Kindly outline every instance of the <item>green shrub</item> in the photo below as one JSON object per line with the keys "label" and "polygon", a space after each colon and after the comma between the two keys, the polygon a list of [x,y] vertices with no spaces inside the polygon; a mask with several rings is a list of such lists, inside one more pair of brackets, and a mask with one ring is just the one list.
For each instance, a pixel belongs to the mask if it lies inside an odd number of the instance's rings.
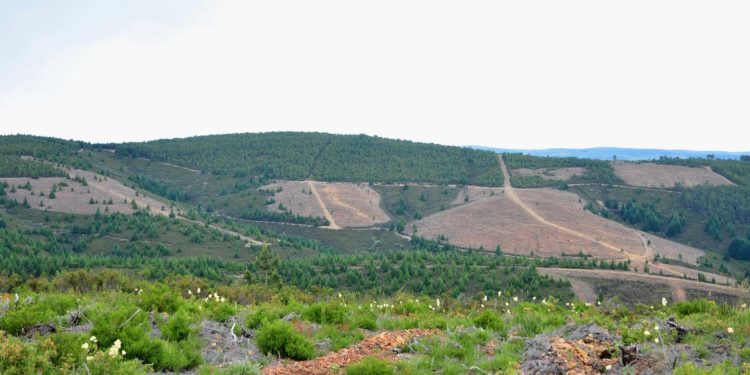
{"label": "green shrub", "polygon": [[346,307],[337,303],[317,303],[309,306],[303,313],[303,318],[309,321],[315,322],[319,324],[342,324],[346,319],[348,312]]}
{"label": "green shrub", "polygon": [[144,310],[149,311],[154,310],[160,312],[174,313],[182,305],[183,301],[182,297],[163,284],[160,283],[147,286],[139,297],[138,306]]}
{"label": "green shrub", "polygon": [[256,337],[256,341],[258,346],[263,353],[275,355],[293,359],[302,360],[313,358],[315,354],[315,346],[305,337],[296,331],[290,323],[279,320],[270,323],[264,324],[263,328],[259,331]]}
{"label": "green shrub", "polygon": [[680,317],[698,313],[708,313],[712,311],[716,308],[716,304],[714,302],[703,299],[696,299],[689,301],[682,301],[678,302],[674,305],[674,309]]}
{"label": "green shrub", "polygon": [[348,366],[346,370],[346,375],[394,375],[394,370],[388,362],[372,357],[366,357],[359,363]]}
{"label": "green shrub", "polygon": [[487,329],[505,334],[506,331],[504,321],[499,317],[497,313],[491,310],[485,310],[477,316],[474,321],[475,326]]}
{"label": "green shrub", "polygon": [[52,357],[52,360],[55,366],[61,367],[65,364],[74,364],[82,362],[86,354],[85,352],[81,350],[81,345],[87,340],[87,336],[80,334],[76,334],[64,332],[51,335],[50,338],[54,344],[56,349],[55,353]]}
{"label": "green shrub", "polygon": [[375,331],[378,329],[376,318],[373,314],[360,314],[354,318],[352,323],[355,328],[366,329],[366,330]]}
{"label": "green shrub", "polygon": [[169,319],[166,323],[162,324],[160,328],[163,336],[166,340],[173,341],[182,341],[188,338],[190,335],[195,333],[196,329],[194,326],[195,320],[188,312],[183,309],[180,309],[173,315]]}
{"label": "green shrub", "polygon": [[76,306],[76,299],[72,296],[52,294],[41,297],[37,297],[31,304],[19,303],[17,308],[11,308],[0,320],[0,329],[14,335],[20,334],[24,328],[27,328],[39,323],[46,323],[51,322],[54,318],[64,314]]}
{"label": "green shrub", "polygon": [[283,317],[287,311],[279,307],[272,305],[264,304],[255,309],[249,313],[246,322],[247,327],[251,329],[257,329],[270,322],[272,322]]}
{"label": "green shrub", "polygon": [[40,374],[52,372],[55,368],[51,358],[55,355],[54,345],[50,340],[46,340],[40,343],[26,343],[12,336],[6,336],[5,332],[0,331],[0,374],[9,375]]}
{"label": "green shrub", "polygon": [[202,357],[200,353],[200,341],[197,339],[190,339],[185,341],[175,342],[168,342],[157,339],[152,342],[158,345],[158,352],[151,356],[148,361],[153,364],[156,370],[162,370],[179,371],[192,368],[202,363]]}
{"label": "green shrub", "polygon": [[237,310],[232,304],[228,303],[212,303],[209,309],[209,319],[220,322],[225,322],[232,316],[237,315]]}

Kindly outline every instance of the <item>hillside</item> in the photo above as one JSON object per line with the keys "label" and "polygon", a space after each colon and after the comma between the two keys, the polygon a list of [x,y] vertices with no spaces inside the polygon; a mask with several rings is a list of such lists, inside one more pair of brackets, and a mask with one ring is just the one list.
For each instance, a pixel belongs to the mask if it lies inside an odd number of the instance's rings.
{"label": "hillside", "polygon": [[[519,154],[498,155],[457,148],[367,137],[298,133],[273,133],[200,137],[132,144],[100,145],[29,136],[0,136],[0,342],[17,354],[0,353],[1,373],[34,373],[67,366],[75,374],[167,372],[225,374],[372,373],[374,367],[400,373],[531,371],[542,361],[572,360],[580,371],[610,365],[615,373],[627,373],[650,366],[675,367],[675,372],[707,367],[731,373],[740,357],[745,361],[747,287],[741,282],[750,275],[750,216],[750,172],[745,161],[697,159],[624,164],[592,159],[538,157]],[[583,330],[607,339],[597,343],[615,357],[591,360],[565,357],[566,347],[582,354],[591,348],[574,332]],[[626,351],[617,346],[639,344],[641,359],[622,366]],[[675,314],[691,333],[681,338],[666,317]],[[706,345],[723,345],[726,355],[700,353]],[[662,324],[658,343],[644,329]],[[108,355],[117,338],[124,353]],[[269,336],[292,343],[269,343]],[[675,362],[676,352],[689,353]]]}
{"label": "hillside", "polygon": [[496,164],[493,153],[463,148],[396,140],[360,135],[336,135],[320,133],[279,133],[239,134],[206,136],[138,143],[130,143],[99,146],[116,149],[117,154],[161,161],[216,174],[261,176],[278,179],[365,182],[419,182],[445,184],[458,183],[496,186],[502,184],[502,178],[495,168]]}

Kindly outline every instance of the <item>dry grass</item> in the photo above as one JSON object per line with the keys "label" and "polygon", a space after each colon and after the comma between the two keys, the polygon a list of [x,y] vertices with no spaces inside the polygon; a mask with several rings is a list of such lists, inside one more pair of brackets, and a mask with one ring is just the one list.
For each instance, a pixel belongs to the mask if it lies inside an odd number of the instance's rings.
{"label": "dry grass", "polygon": [[677,184],[689,187],[703,184],[718,185],[730,185],[733,183],[724,177],[714,172],[708,167],[702,168],[667,165],[663,165],[651,163],[639,163],[615,162],[614,166],[615,174],[624,180],[626,184],[634,186],[660,188],[673,188]]}
{"label": "dry grass", "polygon": [[380,196],[376,191],[365,184],[341,183],[333,183],[313,182],[324,203],[338,225],[342,227],[364,227],[384,223],[390,220],[389,216],[380,208]]}
{"label": "dry grass", "polygon": [[575,254],[581,251],[601,258],[612,259],[624,258],[623,254],[611,250],[601,245],[538,222],[502,193],[490,197],[486,197],[467,204],[446,210],[408,224],[407,230],[412,230],[412,225],[417,225],[417,234],[433,239],[439,236],[447,236],[450,242],[459,246],[476,248],[483,247],[488,251],[493,251],[499,244],[504,252],[527,255],[533,253],[540,256],[560,256],[563,252],[567,254]]}
{"label": "dry grass", "polygon": [[[504,188],[495,188],[475,186],[464,186],[459,192],[456,198],[450,205],[459,205],[472,202],[479,200],[491,198],[495,196],[503,193]],[[468,195],[468,201],[466,198]]]}
{"label": "dry grass", "polygon": [[[32,191],[17,188],[14,193],[7,189],[8,197],[22,203],[25,197],[32,208],[57,212],[80,214],[94,214],[98,209],[102,212],[117,212],[129,214],[133,212],[131,201],[135,200],[137,205],[141,208],[148,207],[151,212],[164,214],[168,213],[168,208],[162,209],[163,203],[142,194],[136,195],[136,191],[115,180],[99,176],[91,172],[73,169],[68,169],[69,176],[74,178],[78,176],[85,178],[88,186],[84,186],[80,183],[68,178],[5,178],[1,180],[17,187],[30,182],[32,186]],[[57,191],[55,199],[50,199],[49,195],[52,185],[62,183],[69,185]],[[89,204],[92,197],[98,204]],[[105,205],[111,198],[113,204]],[[43,192],[44,196],[39,195]]]}
{"label": "dry grass", "polygon": [[295,214],[303,216],[319,217],[321,218],[325,217],[323,209],[318,202],[316,198],[313,194],[307,182],[303,181],[281,181],[264,186],[263,189],[269,189],[275,191],[281,186],[282,191],[276,192],[274,198],[276,202],[265,207],[270,211],[280,212],[279,204],[290,210]]}
{"label": "dry grass", "polygon": [[[384,223],[390,220],[388,216],[380,207],[380,196],[376,191],[365,184],[343,183],[329,183],[313,181],[283,181],[264,186],[264,189],[274,190],[281,186],[282,191],[275,194],[276,203],[268,206],[267,209],[274,211],[279,211],[278,203],[282,204],[296,214],[306,216],[325,217],[325,209],[338,227],[364,227]],[[319,194],[324,208],[315,196],[315,191]]]}
{"label": "dry grass", "polygon": [[523,202],[546,220],[578,232],[583,233],[599,241],[613,246],[618,249],[623,249],[625,253],[640,255],[644,253],[644,247],[642,241],[633,230],[621,224],[601,217],[583,209],[585,203],[580,201],[579,197],[572,193],[553,189],[515,189],[516,193]]}
{"label": "dry grass", "polygon": [[647,233],[643,233],[647,240],[651,241],[651,246],[654,252],[655,253],[673,260],[680,260],[683,262],[693,264],[698,264],[698,258],[706,254],[703,250],[692,247],[658,237]]}
{"label": "dry grass", "polygon": [[572,167],[568,168],[551,168],[531,169],[525,168],[515,169],[512,171],[513,175],[524,176],[537,176],[546,180],[560,180],[565,181],[569,180],[575,176],[580,176],[585,172],[585,168],[577,167]]}

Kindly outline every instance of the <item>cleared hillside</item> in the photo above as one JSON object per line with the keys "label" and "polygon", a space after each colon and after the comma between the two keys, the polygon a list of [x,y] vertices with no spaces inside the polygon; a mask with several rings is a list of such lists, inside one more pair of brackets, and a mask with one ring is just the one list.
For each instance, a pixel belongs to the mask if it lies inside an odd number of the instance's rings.
{"label": "cleared hillside", "polygon": [[249,175],[288,180],[307,180],[365,182],[420,182],[444,184],[472,184],[490,186],[502,185],[502,175],[498,172],[494,153],[465,148],[413,142],[360,135],[338,135],[319,133],[276,132],[270,133],[217,135],[100,146],[114,148],[118,154],[146,158],[212,173],[240,176]]}

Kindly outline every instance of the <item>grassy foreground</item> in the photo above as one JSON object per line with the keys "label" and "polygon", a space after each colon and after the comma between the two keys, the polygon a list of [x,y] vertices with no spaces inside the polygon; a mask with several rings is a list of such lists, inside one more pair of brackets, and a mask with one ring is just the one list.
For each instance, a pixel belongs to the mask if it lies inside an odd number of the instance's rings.
{"label": "grassy foreground", "polygon": [[[434,330],[435,334],[401,344],[397,355],[384,360],[374,357],[332,368],[334,372],[354,374],[391,373],[407,374],[520,373],[529,340],[565,327],[595,324],[616,336],[618,345],[639,344],[641,356],[656,361],[652,366],[674,364],[674,374],[747,374],[750,370],[750,311],[744,301],[731,306],[707,300],[674,303],[665,299],[661,305],[626,308],[613,301],[594,304],[559,302],[553,296],[522,298],[502,292],[477,298],[432,298],[403,294],[376,300],[356,294],[332,291],[314,296],[289,286],[255,284],[213,285],[209,281],[191,276],[171,277],[162,282],[134,280],[117,270],[72,271],[26,283],[0,299],[0,374],[143,374],[155,371],[181,372],[192,368],[200,374],[251,374],[294,360],[312,359],[347,347],[379,332],[418,328]],[[670,316],[690,331],[682,338],[664,328]],[[635,374],[635,366],[618,366],[608,371]],[[216,357],[216,352],[242,354]]]}

